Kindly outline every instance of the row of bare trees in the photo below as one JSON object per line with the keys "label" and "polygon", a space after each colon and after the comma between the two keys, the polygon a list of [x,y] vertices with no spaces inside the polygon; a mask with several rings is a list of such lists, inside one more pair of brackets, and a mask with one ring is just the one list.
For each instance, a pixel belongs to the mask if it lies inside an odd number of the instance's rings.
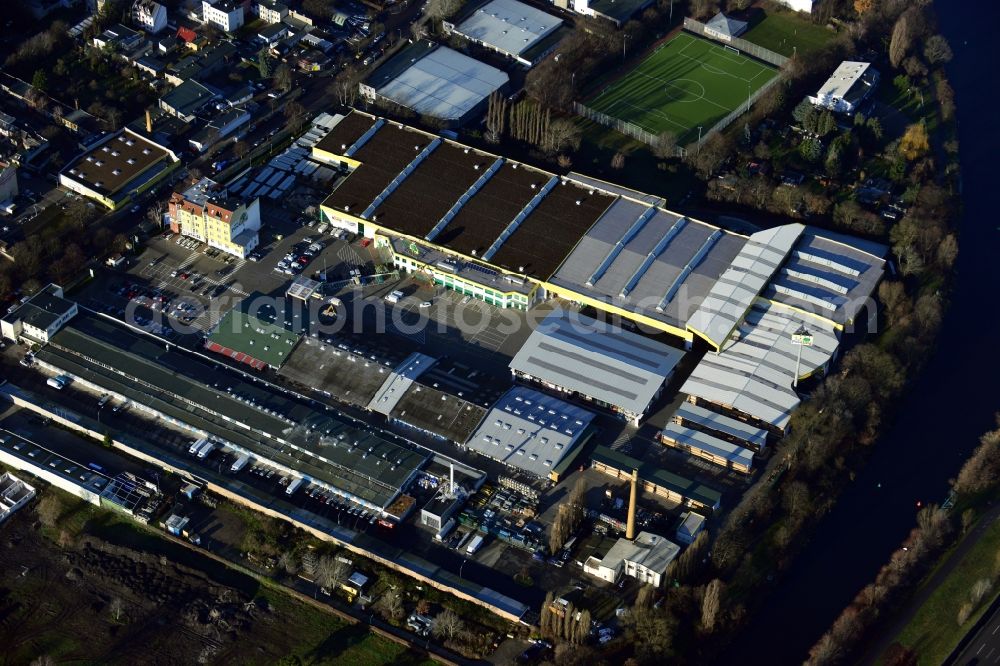
{"label": "row of bare trees", "polygon": [[586,609],[578,610],[571,601],[555,600],[553,594],[550,590],[547,595],[540,614],[540,628],[543,635],[551,639],[566,641],[577,646],[586,641],[590,633],[591,619],[590,611]]}
{"label": "row of bare trees", "polygon": [[565,150],[576,150],[581,142],[580,131],[572,120],[559,117],[553,118],[552,110],[528,99],[513,105],[501,94],[495,93],[489,98],[486,117],[486,139],[493,143],[499,143],[504,136],[533,145],[549,155]]}
{"label": "row of bare trees", "polygon": [[918,523],[901,547],[892,554],[888,563],[882,567],[875,580],[860,591],[852,602],[834,622],[831,627],[812,648],[806,666],[820,666],[845,662],[879,617],[897,601],[908,586],[918,580],[921,574],[927,570],[953,530],[948,513],[936,505],[928,505],[917,514]]}
{"label": "row of bare trees", "polygon": [[581,478],[573,487],[565,501],[559,505],[555,519],[550,529],[549,542],[550,553],[554,554],[558,552],[579,527],[583,519],[585,511],[585,484]]}

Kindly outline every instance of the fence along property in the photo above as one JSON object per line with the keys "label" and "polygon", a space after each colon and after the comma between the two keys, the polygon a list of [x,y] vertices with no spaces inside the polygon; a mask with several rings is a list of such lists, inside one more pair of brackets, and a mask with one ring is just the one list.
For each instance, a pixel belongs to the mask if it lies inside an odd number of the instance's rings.
{"label": "fence along property", "polygon": [[696,35],[710,39],[724,45],[733,47],[746,54],[780,68],[787,64],[788,58],[739,37],[734,37],[728,40],[720,39],[710,31],[706,33],[706,25],[693,19],[685,17],[683,25],[684,29]]}
{"label": "fence along property", "polygon": [[[683,28],[693,34],[736,49],[743,53],[781,69],[788,62],[789,58],[738,37],[724,41],[706,30],[705,24],[685,16]],[[637,140],[650,146],[655,146],[658,140],[657,136],[632,123],[613,117],[590,108],[579,102],[573,101],[573,109],[575,113]],[[738,117],[748,110],[761,96],[781,79],[782,75],[779,70],[779,74],[752,94],[745,105],[740,106],[721,119],[707,131],[695,145],[699,146],[712,135],[725,129]],[[686,147],[677,146],[678,157],[686,154]]]}

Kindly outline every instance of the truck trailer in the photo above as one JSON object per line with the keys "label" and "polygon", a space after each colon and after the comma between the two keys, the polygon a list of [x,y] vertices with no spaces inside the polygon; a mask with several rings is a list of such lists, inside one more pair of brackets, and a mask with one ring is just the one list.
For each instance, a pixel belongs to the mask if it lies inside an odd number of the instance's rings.
{"label": "truck trailer", "polygon": [[286,490],[286,495],[291,496],[302,486],[305,481],[303,478],[297,478],[290,482]]}
{"label": "truck trailer", "polygon": [[482,535],[476,535],[471,541],[466,548],[467,554],[471,555],[477,552],[483,543],[484,539]]}
{"label": "truck trailer", "polygon": [[235,473],[240,471],[250,460],[250,455],[244,454],[238,457],[236,461],[234,461],[231,467],[231,472]]}

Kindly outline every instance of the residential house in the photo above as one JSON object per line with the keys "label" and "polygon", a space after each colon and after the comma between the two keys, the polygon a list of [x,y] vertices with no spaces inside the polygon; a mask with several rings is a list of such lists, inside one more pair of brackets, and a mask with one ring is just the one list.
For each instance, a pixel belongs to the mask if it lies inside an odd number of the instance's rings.
{"label": "residential house", "polygon": [[252,11],[257,14],[260,19],[270,24],[280,23],[288,14],[289,10],[287,5],[276,0],[256,0],[252,6]]}
{"label": "residential house", "polygon": [[167,11],[165,7],[154,0],[136,0],[132,7],[131,13],[131,17],[134,23],[141,29],[148,33],[155,34],[163,30],[167,24]]}
{"label": "residential house", "polygon": [[202,0],[202,14],[204,22],[216,26],[221,30],[228,33],[234,32],[244,24],[244,4],[235,0]]}

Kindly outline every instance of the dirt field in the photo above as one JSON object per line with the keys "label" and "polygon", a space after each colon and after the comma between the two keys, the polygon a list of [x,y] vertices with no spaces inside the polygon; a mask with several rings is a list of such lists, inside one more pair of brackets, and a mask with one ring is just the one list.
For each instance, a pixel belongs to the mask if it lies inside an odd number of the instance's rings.
{"label": "dirt field", "polygon": [[55,660],[107,664],[212,664],[273,663],[293,654],[304,664],[342,663],[379,665],[424,663],[421,658],[396,645],[302,603],[277,590],[261,587],[257,581],[111,514],[59,496],[56,525],[43,527],[39,519],[40,496],[0,527],[0,664],[25,664],[44,654]]}

